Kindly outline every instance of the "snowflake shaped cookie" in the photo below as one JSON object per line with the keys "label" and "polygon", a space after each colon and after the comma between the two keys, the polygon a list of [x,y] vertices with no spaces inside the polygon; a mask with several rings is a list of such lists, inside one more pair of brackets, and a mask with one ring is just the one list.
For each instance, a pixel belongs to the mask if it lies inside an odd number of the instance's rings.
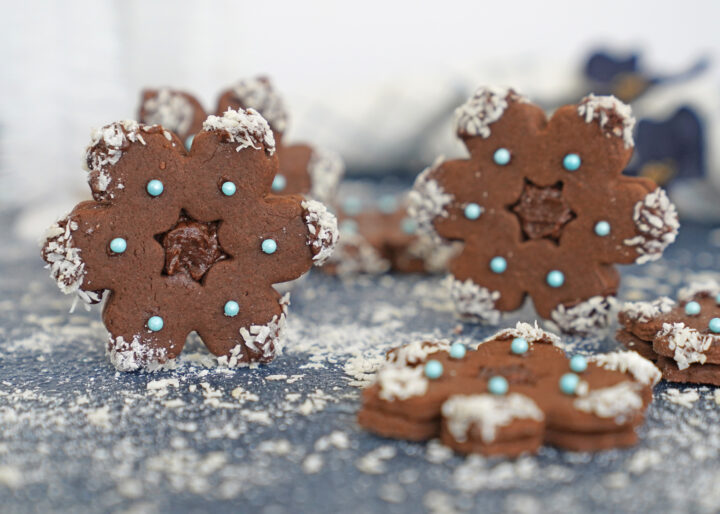
{"label": "snowflake shaped cookie", "polygon": [[419,175],[410,198],[410,210],[421,228],[435,237],[464,242],[463,252],[450,265],[452,294],[460,314],[485,322],[498,323],[501,312],[517,310],[529,295],[539,315],[554,321],[564,332],[587,333],[609,325],[620,277],[613,264],[645,263],[660,258],[665,248],[675,240],[679,226],[676,211],[663,190],[649,180],[621,175],[632,154],[634,121],[629,107],[613,97],[587,96],[576,105],[563,106],[547,119],[542,109],[508,88],[481,88],[456,112],[457,132],[471,155],[468,159],[439,161]]}
{"label": "snowflake shaped cookie", "polygon": [[81,203],[48,231],[42,255],[63,293],[77,293],[85,302],[96,303],[108,291],[102,317],[109,332],[108,354],[118,370],[153,369],[179,355],[190,332],[195,331],[221,363],[232,366],[269,361],[281,351],[288,298],[280,296],[271,285],[296,278],[328,258],[337,240],[336,220],[321,203],[292,195],[274,196],[270,188],[278,166],[274,137],[265,119],[250,108],[208,117],[188,153],[179,139],[159,125],[149,126],[130,121],[114,123],[95,132],[85,155],[94,200]]}

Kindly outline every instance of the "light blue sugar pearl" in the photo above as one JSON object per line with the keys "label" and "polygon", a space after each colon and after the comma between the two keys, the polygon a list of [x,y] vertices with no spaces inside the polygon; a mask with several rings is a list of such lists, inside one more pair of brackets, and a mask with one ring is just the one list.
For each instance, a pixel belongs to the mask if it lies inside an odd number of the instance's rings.
{"label": "light blue sugar pearl", "polygon": [[240,308],[239,304],[235,301],[231,300],[226,302],[224,306],[224,312],[225,316],[232,317],[236,316],[239,312]]}
{"label": "light blue sugar pearl", "polygon": [[511,352],[517,355],[521,355],[527,352],[529,348],[529,345],[527,340],[521,337],[513,338],[511,345]]}
{"label": "light blue sugar pearl", "polygon": [[342,208],[347,215],[354,216],[360,213],[362,209],[362,203],[360,199],[356,197],[352,196],[347,198],[343,201]]}
{"label": "light blue sugar pearl", "polygon": [[573,372],[577,373],[581,373],[586,370],[588,365],[587,360],[584,356],[580,355],[574,355],[570,360],[570,368]]}
{"label": "light blue sugar pearl", "polygon": [[378,207],[380,211],[386,214],[390,214],[396,211],[398,206],[397,201],[395,197],[389,195],[385,195],[379,199],[378,203]]}
{"label": "light blue sugar pearl", "polygon": [[716,299],[715,299],[717,304],[720,305],[720,292],[716,297]]}
{"label": "light blue sugar pearl", "polygon": [[511,155],[509,150],[505,148],[500,148],[495,151],[493,156],[493,160],[497,165],[504,166],[509,163],[511,159]]}
{"label": "light blue sugar pearl", "polygon": [[412,218],[404,218],[401,225],[402,231],[406,234],[411,235],[415,233],[417,229],[417,222]]}
{"label": "light blue sugar pearl", "polygon": [[112,239],[109,246],[111,251],[117,254],[120,254],[125,252],[127,248],[127,241],[123,238],[119,237]]}
{"label": "light blue sugar pearl", "polygon": [[573,395],[575,394],[580,381],[579,376],[574,373],[566,373],[560,378],[559,385],[560,388],[563,393],[569,395]]}
{"label": "light blue sugar pearl", "polygon": [[479,218],[483,211],[482,207],[476,203],[468,203],[464,209],[464,215],[467,219],[472,220],[476,220]]}
{"label": "light blue sugar pearl", "polygon": [[457,359],[462,359],[466,354],[466,348],[464,344],[455,342],[451,345],[449,353],[452,358]]}
{"label": "light blue sugar pearl", "polygon": [[701,307],[699,303],[695,301],[689,301],[685,306],[685,312],[687,315],[694,316],[700,314],[701,310]]}
{"label": "light blue sugar pearl", "polygon": [[340,227],[340,232],[343,233],[353,235],[357,233],[358,229],[358,225],[356,221],[348,219],[350,220],[345,220],[341,222]]}
{"label": "light blue sugar pearl", "polygon": [[498,256],[491,258],[490,265],[490,269],[495,273],[499,274],[504,272],[507,268],[507,262],[505,258]]}
{"label": "light blue sugar pearl", "polygon": [[443,366],[439,361],[435,360],[430,360],[425,364],[424,371],[426,377],[432,379],[436,379],[442,376],[443,372]]}
{"label": "light blue sugar pearl", "polygon": [[187,137],[184,144],[187,151],[190,151],[191,148],[194,140],[195,135],[191,135]]}
{"label": "light blue sugar pearl", "polygon": [[233,182],[227,181],[222,184],[221,188],[222,192],[225,196],[231,196],[235,194],[236,190],[236,186]]}
{"label": "light blue sugar pearl", "polygon": [[147,326],[150,331],[155,332],[162,330],[164,326],[164,321],[162,317],[158,316],[151,316],[147,322]]}
{"label": "light blue sugar pearl", "polygon": [[720,333],[720,318],[715,317],[711,319],[708,326],[709,326],[709,330],[714,333]]}
{"label": "light blue sugar pearl", "polygon": [[488,382],[488,388],[489,392],[495,395],[502,395],[506,394],[509,388],[509,384],[505,378],[501,376],[493,376]]}
{"label": "light blue sugar pearl", "polygon": [[150,196],[156,197],[162,194],[164,190],[164,186],[162,182],[156,179],[153,179],[148,182],[146,186],[146,190]]}
{"label": "light blue sugar pearl", "polygon": [[557,270],[552,270],[547,274],[546,279],[547,284],[551,287],[556,288],[561,287],[564,283],[565,279],[564,275],[561,271]]}
{"label": "light blue sugar pearl", "polygon": [[594,230],[597,236],[604,237],[610,234],[611,228],[609,222],[603,220],[596,223]]}
{"label": "light blue sugar pearl", "polygon": [[267,254],[273,254],[277,249],[277,242],[272,239],[266,239],[262,241],[261,247],[263,252]]}
{"label": "light blue sugar pearl", "polygon": [[275,192],[279,192],[284,190],[287,184],[286,178],[282,174],[278,174],[274,177],[271,188]]}
{"label": "light blue sugar pearl", "polygon": [[563,166],[565,170],[570,171],[574,171],[578,170],[581,165],[581,159],[579,155],[574,153],[570,153],[565,156],[563,160]]}

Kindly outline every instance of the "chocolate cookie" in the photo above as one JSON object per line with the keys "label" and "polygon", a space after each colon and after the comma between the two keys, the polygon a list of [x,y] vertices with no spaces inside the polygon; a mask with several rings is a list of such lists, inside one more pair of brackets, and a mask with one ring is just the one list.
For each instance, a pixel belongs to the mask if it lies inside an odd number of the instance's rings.
{"label": "chocolate cookie", "polygon": [[[333,201],[338,185],[344,174],[344,163],[340,156],[333,152],[305,144],[285,145],[282,139],[288,123],[288,114],[283,101],[267,77],[240,80],[236,85],[220,93],[216,111],[216,116],[222,116],[225,111],[252,108],[259,112],[269,124],[274,135],[280,170],[272,182],[272,191],[276,194],[301,194],[328,204]],[[161,124],[165,129],[176,133],[184,142],[187,149],[191,147],[195,134],[201,130],[206,114],[200,102],[188,93],[165,88],[158,90],[150,89],[143,91],[139,114],[140,123]]]}
{"label": "chocolate cookie", "polygon": [[656,362],[666,380],[673,382],[686,382],[708,384],[720,386],[720,284],[712,280],[700,283],[694,283],[679,291],[677,304],[669,298],[663,297],[651,302],[626,302],[618,315],[623,328],[617,333],[617,339],[625,346]]}
{"label": "chocolate cookie", "polygon": [[328,273],[345,276],[359,273],[376,274],[392,271],[403,273],[434,273],[446,270],[448,261],[456,251],[454,246],[437,242],[426,236],[418,233],[416,221],[408,215],[405,202],[401,198],[387,195],[380,198],[375,207],[364,207],[357,197],[347,197],[338,210],[339,227],[341,235],[336,249],[323,270]]}
{"label": "chocolate cookie", "polygon": [[543,110],[510,89],[482,87],[457,112],[457,133],[470,152],[470,158],[436,163],[418,176],[410,200],[410,211],[422,230],[438,238],[464,242],[464,250],[451,264],[452,292],[459,314],[485,322],[498,323],[501,312],[517,310],[530,295],[539,315],[554,321],[564,332],[587,333],[609,325],[612,308],[620,277],[613,264],[643,263],[660,258],[666,246],[673,242],[679,228],[676,211],[663,190],[647,179],[626,177],[620,174],[632,156],[634,120],[628,107],[613,97],[586,96],[580,103],[559,108],[548,121]]}
{"label": "chocolate cookie", "polygon": [[240,81],[232,87],[220,93],[215,114],[220,115],[228,109],[253,108],[265,117],[274,133],[280,165],[280,170],[273,181],[272,190],[277,194],[303,194],[327,203],[332,203],[339,183],[344,173],[344,164],[341,158],[335,153],[306,144],[285,145],[284,136],[288,122],[288,116],[283,99],[277,92],[268,77],[257,77]]}
{"label": "chocolate cookie", "polygon": [[387,353],[387,363],[378,371],[375,383],[363,392],[363,403],[357,417],[361,426],[382,436],[419,441],[439,436],[443,443],[461,453],[514,456],[528,452],[536,452],[543,443],[580,451],[593,451],[632,445],[637,442],[636,428],[643,422],[645,411],[652,399],[652,388],[661,378],[660,371],[649,361],[632,352],[615,352],[587,357],[576,355],[568,359],[561,348],[559,337],[525,323],[518,323],[514,329],[506,329],[470,350],[460,343],[451,344],[445,341],[411,343]]}
{"label": "chocolate cookie", "polygon": [[199,101],[192,95],[186,92],[173,90],[168,88],[160,89],[147,89],[142,92],[138,118],[141,123],[149,125],[161,125],[167,130],[175,133],[184,143],[187,149],[191,147],[194,136],[201,130],[207,115]]}
{"label": "chocolate cookie", "polygon": [[85,155],[93,201],[83,202],[49,230],[41,253],[62,292],[78,294],[86,303],[98,302],[108,290],[102,318],[109,332],[108,354],[118,370],[153,369],[179,356],[188,334],[195,330],[213,354],[228,367],[270,361],[281,349],[288,299],[273,291],[272,284],[294,279],[328,258],[337,240],[336,220],[321,203],[290,195],[276,196],[269,193],[278,165],[273,135],[266,121],[252,108],[208,117],[188,153],[179,139],[159,125],[149,126],[130,121],[110,124],[95,132]]}

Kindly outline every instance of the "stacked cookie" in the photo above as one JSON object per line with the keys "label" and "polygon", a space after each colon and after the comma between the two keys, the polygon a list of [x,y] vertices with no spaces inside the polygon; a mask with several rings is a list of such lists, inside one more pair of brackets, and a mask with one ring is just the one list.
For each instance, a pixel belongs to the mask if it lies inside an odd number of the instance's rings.
{"label": "stacked cookie", "polygon": [[617,339],[628,348],[657,363],[667,381],[708,384],[720,386],[720,284],[711,280],[700,283],[694,283],[679,291],[677,303],[669,298],[663,297],[651,302],[627,302],[619,312],[619,320],[623,327],[617,334]]}
{"label": "stacked cookie", "polygon": [[652,387],[661,379],[661,373],[652,363],[632,351],[616,352],[588,357],[577,355],[568,359],[561,348],[559,337],[526,323],[518,323],[515,328],[502,331],[471,349],[444,341],[411,343],[389,352],[384,367],[378,371],[376,382],[364,391],[362,408],[357,417],[362,427],[384,436],[418,441],[438,437],[448,446],[461,453],[514,456],[525,452],[536,452],[543,443],[580,451],[592,451],[632,445],[637,441],[636,427],[642,423],[645,410],[652,398]]}

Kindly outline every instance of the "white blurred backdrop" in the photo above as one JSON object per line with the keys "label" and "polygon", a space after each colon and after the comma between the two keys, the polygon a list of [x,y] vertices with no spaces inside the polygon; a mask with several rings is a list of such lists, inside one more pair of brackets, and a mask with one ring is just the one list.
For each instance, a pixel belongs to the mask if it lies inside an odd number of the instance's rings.
{"label": "white blurred backdrop", "polygon": [[350,3],[327,0],[314,2],[152,1],[133,0],[41,1],[4,2],[0,24],[0,200],[4,206],[43,204],[59,215],[87,191],[80,156],[89,139],[90,129],[115,120],[135,117],[140,90],[146,86],[170,86],[193,92],[212,110],[217,92],[242,77],[268,73],[284,95],[292,115],[288,139],[309,141],[340,151],[352,171],[390,170],[411,166],[423,167],[435,149],[418,147],[416,134],[450,111],[480,83],[504,82],[536,98],[550,99],[572,95],[582,58],[597,44],[616,49],[642,49],[644,64],[660,72],[682,69],[701,54],[717,58],[720,52],[717,22],[720,17],[720,1],[650,1],[604,0],[589,2],[559,0],[498,2],[444,0],[433,2],[377,0]]}

